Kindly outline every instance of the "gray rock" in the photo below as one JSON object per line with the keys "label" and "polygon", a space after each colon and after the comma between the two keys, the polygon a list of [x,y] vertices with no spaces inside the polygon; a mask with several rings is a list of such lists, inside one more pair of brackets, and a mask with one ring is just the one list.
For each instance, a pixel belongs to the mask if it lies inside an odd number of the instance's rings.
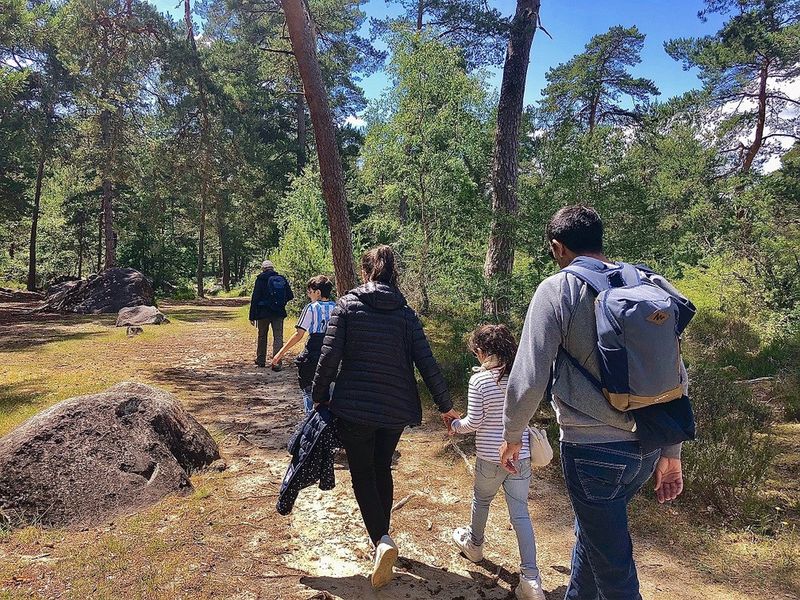
{"label": "gray rock", "polygon": [[64,400],[29,420],[0,440],[0,515],[16,526],[33,523],[49,526],[91,526],[155,503],[168,494],[192,490],[189,475],[221,458],[217,445],[206,430],[188,414],[171,394],[150,386],[129,382],[116,385],[102,393]]}
{"label": "gray rock", "polygon": [[126,333],[127,337],[134,337],[144,332],[143,327],[139,326],[128,326],[127,329]]}
{"label": "gray rock", "polygon": [[127,307],[120,310],[117,317],[116,326],[118,327],[139,326],[147,324],[156,324],[169,323],[168,318],[154,306],[137,306],[133,307]]}
{"label": "gray rock", "polygon": [[89,276],[86,280],[70,281],[52,286],[48,289],[48,296],[39,310],[51,312],[69,312],[83,314],[118,313],[122,308],[134,306],[154,304],[154,291],[151,281],[137,270],[129,268],[114,268]]}

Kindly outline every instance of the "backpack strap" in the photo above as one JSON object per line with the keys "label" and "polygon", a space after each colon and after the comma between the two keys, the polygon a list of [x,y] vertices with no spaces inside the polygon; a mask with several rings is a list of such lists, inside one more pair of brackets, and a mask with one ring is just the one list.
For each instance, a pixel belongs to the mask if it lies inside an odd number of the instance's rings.
{"label": "backpack strap", "polygon": [[592,288],[596,294],[615,287],[633,286],[641,284],[641,278],[638,268],[627,263],[620,262],[613,268],[596,259],[587,257],[578,257],[568,266],[562,269],[563,272],[571,273]]}
{"label": "backpack strap", "polygon": [[[587,380],[594,387],[602,394],[604,394],[604,389],[600,380],[598,379],[591,373],[573,356],[562,346],[560,346],[560,350],[569,361]],[[552,380],[552,373],[551,375],[551,382]]]}

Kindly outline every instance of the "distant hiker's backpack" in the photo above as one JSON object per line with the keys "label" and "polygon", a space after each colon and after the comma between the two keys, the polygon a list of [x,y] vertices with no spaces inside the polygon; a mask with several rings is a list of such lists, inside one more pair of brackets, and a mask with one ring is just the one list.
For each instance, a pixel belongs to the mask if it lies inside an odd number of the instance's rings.
{"label": "distant hiker's backpack", "polygon": [[283,276],[275,274],[268,279],[266,294],[264,299],[259,304],[266,306],[270,310],[276,312],[282,311],[287,303],[287,292],[288,282]]}
{"label": "distant hiker's backpack", "polygon": [[675,400],[683,396],[681,377],[680,336],[696,312],[689,299],[670,293],[639,273],[654,274],[649,269],[618,262],[616,267],[609,267],[597,260],[580,257],[563,270],[578,277],[597,293],[595,307],[601,380],[600,382],[573,357],[565,352],[571,362],[608,400],[617,410],[628,411]]}

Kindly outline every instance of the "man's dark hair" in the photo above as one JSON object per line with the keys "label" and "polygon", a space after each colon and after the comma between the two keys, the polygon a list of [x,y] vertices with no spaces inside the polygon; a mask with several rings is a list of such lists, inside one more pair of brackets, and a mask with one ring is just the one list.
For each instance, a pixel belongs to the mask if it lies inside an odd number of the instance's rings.
{"label": "man's dark hair", "polygon": [[553,240],[557,240],[574,253],[597,252],[603,252],[603,224],[600,215],[591,207],[583,205],[575,205],[562,208],[552,217],[546,228],[546,240],[548,244]]}
{"label": "man's dark hair", "polygon": [[329,278],[323,275],[319,275],[308,280],[306,288],[310,290],[320,291],[322,298],[330,298],[333,288],[333,284]]}

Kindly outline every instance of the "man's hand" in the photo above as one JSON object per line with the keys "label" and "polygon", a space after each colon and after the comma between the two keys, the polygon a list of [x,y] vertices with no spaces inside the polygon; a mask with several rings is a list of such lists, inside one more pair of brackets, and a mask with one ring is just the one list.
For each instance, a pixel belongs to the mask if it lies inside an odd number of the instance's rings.
{"label": "man's hand", "polygon": [[256,321],[254,320],[250,320],[250,323],[252,326],[256,326]]}
{"label": "man's hand", "polygon": [[270,362],[271,367],[274,367],[279,365],[282,359],[281,355],[277,355],[272,358],[271,363]]}
{"label": "man's hand", "polygon": [[683,484],[681,460],[677,458],[673,458],[661,457],[656,465],[655,474],[655,491],[658,502],[662,503],[673,500],[679,496],[683,490]]}
{"label": "man's hand", "polygon": [[516,443],[511,443],[504,441],[499,448],[500,463],[502,468],[508,472],[514,474],[518,472],[514,465],[519,459],[520,452],[522,448],[522,442]]}
{"label": "man's hand", "polygon": [[451,425],[453,421],[460,418],[460,414],[453,409],[445,413],[441,413],[441,417],[445,426],[448,430],[449,433],[451,429]]}

